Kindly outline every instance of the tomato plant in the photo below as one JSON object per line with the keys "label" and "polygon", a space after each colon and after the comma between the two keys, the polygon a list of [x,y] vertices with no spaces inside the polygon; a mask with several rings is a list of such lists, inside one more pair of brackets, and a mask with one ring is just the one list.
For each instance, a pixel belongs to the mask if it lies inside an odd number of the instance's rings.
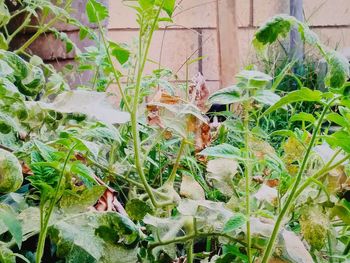
{"label": "tomato plant", "polygon": [[[289,16],[279,15],[272,18],[256,31],[253,43],[259,55],[265,60],[274,43],[286,37],[292,28],[297,28],[303,40],[327,62],[328,72],[324,79],[325,89],[306,87],[292,69],[295,62],[290,62],[273,78],[269,72],[259,71],[259,65],[248,66],[236,75],[236,83],[210,94],[203,76],[199,74],[184,85],[179,84],[170,69],[157,68],[147,75],[145,69],[154,33],[163,23],[171,23],[176,6],[175,0],[149,0],[125,1],[136,10],[139,27],[138,41],[132,45],[110,41],[102,25],[108,14],[108,8],[96,0],[87,0],[86,14],[90,23],[96,24],[97,33],[69,16],[70,1],[62,8],[45,1],[22,1],[18,10],[10,12],[5,2],[0,2],[4,14],[1,19],[0,82],[0,192],[0,262],[7,262],[215,262],[348,262],[350,249],[349,228],[350,205],[348,176],[350,151],[349,140],[349,64],[340,54],[324,46],[308,26]],[[63,74],[26,52],[27,47],[40,35],[48,31],[53,32],[66,43],[67,50],[76,49],[77,72],[92,70],[94,74],[84,87],[71,90]],[[87,37],[95,41],[95,45],[80,51],[68,38],[53,27],[54,23],[62,18],[79,27],[81,39]],[[49,20],[38,25],[36,33],[18,50],[8,50],[14,35],[29,25],[38,10]],[[225,111],[214,113],[225,117],[221,123],[208,121],[208,110],[212,104],[227,105]],[[298,88],[281,93],[278,88],[286,76],[292,76],[299,84]],[[12,33],[7,31],[8,23],[20,13],[25,14],[25,23]],[[118,100],[108,92],[112,84],[118,88]]]}

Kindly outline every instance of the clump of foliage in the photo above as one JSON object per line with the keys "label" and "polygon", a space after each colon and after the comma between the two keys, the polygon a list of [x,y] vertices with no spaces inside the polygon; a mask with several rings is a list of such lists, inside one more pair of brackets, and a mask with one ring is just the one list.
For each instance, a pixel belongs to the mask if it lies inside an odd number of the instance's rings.
{"label": "clump of foliage", "polygon": [[[52,25],[62,17],[80,28],[80,35],[97,41],[95,46],[82,51],[76,50],[79,71],[94,70],[94,78],[82,89],[70,90],[62,75],[36,57],[26,53],[27,44],[14,51],[7,51],[8,44],[0,51],[0,106],[1,110],[0,137],[1,152],[20,161],[25,178],[20,190],[0,195],[0,262],[7,262],[150,262],[271,262],[278,259],[283,262],[345,262],[349,260],[350,240],[348,236],[350,212],[349,203],[348,161],[350,156],[349,135],[349,117],[350,107],[348,89],[349,66],[344,58],[322,45],[315,34],[305,25],[291,17],[282,15],[274,17],[256,32],[254,44],[262,55],[268,46],[288,34],[293,27],[297,27],[304,41],[313,46],[326,60],[329,68],[325,84],[327,89],[323,91],[301,87],[282,96],[274,91],[286,74],[273,77],[249,67],[237,74],[237,83],[210,95],[201,74],[184,87],[172,82],[174,76],[170,70],[159,68],[148,74],[144,72],[153,35],[162,23],[170,23],[176,7],[175,0],[141,0],[128,2],[136,11],[140,30],[137,44],[133,47],[109,41],[101,25],[108,16],[108,9],[96,0],[88,0],[85,8],[90,23],[96,24],[99,29],[98,35],[67,15],[68,6],[61,8],[49,4],[45,7],[34,1],[19,3],[29,18],[35,10],[42,8],[45,19],[49,12],[54,14],[53,22],[42,22],[35,36],[47,31],[56,32]],[[234,110],[223,112],[227,119],[217,127],[212,128],[205,114],[211,103],[235,104]],[[286,114],[288,124],[279,130],[266,126],[266,118],[277,112]],[[108,87],[113,84],[117,86],[120,99],[119,110],[110,101]],[[309,102],[319,105],[322,111],[313,113],[303,112],[300,104]],[[4,43],[10,43],[12,36],[5,32],[9,17],[0,24],[4,27]],[[61,37],[69,51],[75,46],[66,38]],[[302,123],[296,129],[291,127],[294,122]],[[7,10],[5,3],[0,1],[2,9]],[[294,115],[296,105],[300,111]],[[17,163],[11,169],[19,168]],[[278,138],[280,143],[272,143]]]}

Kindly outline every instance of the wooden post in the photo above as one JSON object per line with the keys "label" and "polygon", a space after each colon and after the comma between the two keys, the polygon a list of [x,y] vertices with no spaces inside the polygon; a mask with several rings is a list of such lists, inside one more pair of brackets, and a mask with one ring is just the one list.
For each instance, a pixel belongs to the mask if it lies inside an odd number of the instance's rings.
{"label": "wooden post", "polygon": [[[293,59],[297,60],[297,64],[301,64],[303,60],[304,56],[304,49],[303,42],[299,33],[297,29],[293,28],[290,35],[290,58]],[[302,22],[304,21],[303,10],[303,0],[290,0],[290,15],[295,17],[297,19]]]}
{"label": "wooden post", "polygon": [[219,57],[220,74],[221,86],[224,87],[233,84],[235,79],[234,77],[238,70],[239,66],[239,59],[238,40],[237,33],[238,27],[236,17],[236,0],[217,0],[217,20],[218,44],[220,56]]}

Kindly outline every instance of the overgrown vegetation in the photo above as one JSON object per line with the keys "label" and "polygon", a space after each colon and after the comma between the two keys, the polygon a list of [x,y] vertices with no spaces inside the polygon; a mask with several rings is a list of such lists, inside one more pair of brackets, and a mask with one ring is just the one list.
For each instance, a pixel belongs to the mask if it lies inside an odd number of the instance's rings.
{"label": "overgrown vegetation", "polygon": [[[96,0],[88,0],[86,8],[87,18],[99,28],[98,34],[68,16],[70,3],[61,8],[43,0],[17,2],[18,8],[11,13],[4,1],[0,1],[1,48],[0,53],[0,192],[0,262],[131,262],[348,262],[350,258],[349,220],[350,216],[349,180],[350,134],[349,64],[342,56],[324,46],[307,26],[288,16],[280,15],[271,19],[255,33],[254,44],[261,57],[267,56],[270,45],[287,36],[293,27],[298,28],[303,40],[314,48],[328,63],[328,73],[325,79],[325,90],[302,86],[280,93],[280,85],[288,75],[302,83],[292,72],[292,62],[273,78],[251,66],[238,73],[236,84],[209,95],[204,78],[200,75],[185,85],[174,84],[172,71],[158,68],[148,75],[144,71],[153,34],[162,22],[170,23],[176,0],[142,0],[126,2],[136,10],[140,29],[137,45],[132,47],[110,41],[103,30],[102,23],[108,16],[108,9]],[[37,57],[26,53],[27,48],[42,32],[52,31],[66,43],[67,51],[76,50],[79,71],[94,70],[94,77],[88,85],[72,91],[63,76]],[[59,19],[80,27],[80,37],[95,40],[96,45],[81,51],[63,34],[51,27]],[[227,119],[219,125],[209,122],[205,114],[211,103],[234,104],[233,110],[220,113]],[[24,28],[32,26],[33,17],[37,18],[36,32],[24,45],[13,51],[7,51],[14,36]],[[9,32],[9,22],[19,14],[25,14],[25,23],[13,32]],[[117,87],[120,104],[115,106],[115,97],[110,98],[107,92],[111,84]],[[309,110],[310,102],[318,109],[314,111]],[[281,126],[279,116],[285,116]]]}

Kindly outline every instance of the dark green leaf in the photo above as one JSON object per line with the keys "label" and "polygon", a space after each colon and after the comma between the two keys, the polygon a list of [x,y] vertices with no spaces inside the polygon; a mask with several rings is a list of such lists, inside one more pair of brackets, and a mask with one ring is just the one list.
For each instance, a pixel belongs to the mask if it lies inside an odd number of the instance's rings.
{"label": "dark green leaf", "polygon": [[152,210],[150,206],[148,204],[141,200],[137,199],[131,199],[133,200],[129,200],[126,206],[126,211],[130,217],[131,219],[136,220],[138,221],[143,219],[145,215],[152,212]]}

